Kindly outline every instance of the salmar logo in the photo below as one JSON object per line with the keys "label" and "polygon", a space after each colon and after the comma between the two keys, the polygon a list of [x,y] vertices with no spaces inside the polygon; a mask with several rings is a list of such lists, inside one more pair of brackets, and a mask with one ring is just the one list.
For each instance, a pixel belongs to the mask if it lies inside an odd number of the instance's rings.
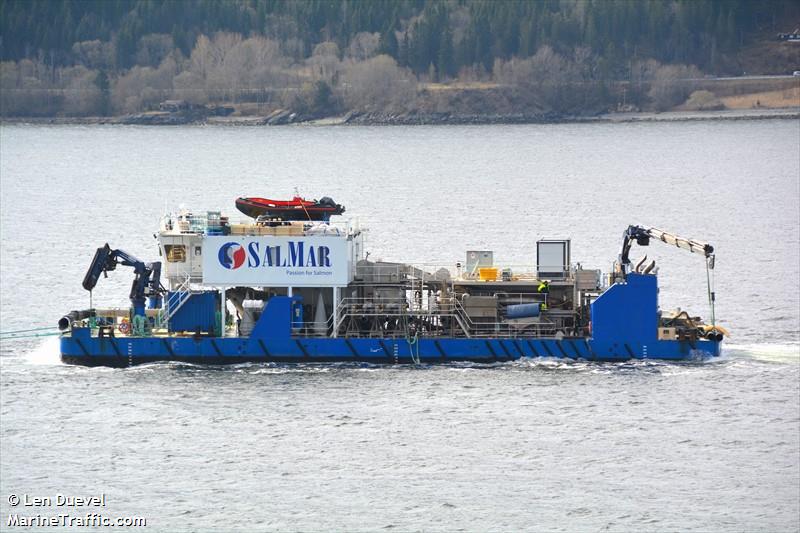
{"label": "salmar logo", "polygon": [[[221,245],[218,251],[218,261],[221,266],[229,270],[238,270],[242,266],[246,270],[261,268],[307,268],[324,269],[328,272],[324,275],[332,274],[332,263],[331,250],[328,246],[299,241],[276,242],[272,245],[259,241],[227,242]],[[322,274],[321,270],[316,274]]]}
{"label": "salmar logo", "polygon": [[227,269],[236,270],[244,264],[246,257],[246,253],[244,248],[241,244],[234,242],[228,242],[221,246],[218,253],[218,259],[221,265]]}

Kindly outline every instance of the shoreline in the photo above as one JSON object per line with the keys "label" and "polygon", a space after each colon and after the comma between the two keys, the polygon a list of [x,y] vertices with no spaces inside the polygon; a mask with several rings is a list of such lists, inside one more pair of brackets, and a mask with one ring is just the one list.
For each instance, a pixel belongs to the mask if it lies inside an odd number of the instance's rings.
{"label": "shoreline", "polygon": [[187,125],[210,126],[378,126],[441,125],[496,125],[541,124],[607,123],[616,124],[646,122],[677,122],[735,120],[800,119],[800,107],[783,108],[732,109],[728,110],[607,113],[591,116],[560,115],[555,113],[466,115],[443,113],[365,114],[351,113],[341,116],[317,118],[295,117],[287,113],[280,115],[284,120],[276,121],[270,116],[216,117],[183,117],[178,114],[144,114],[128,116],[100,117],[0,117],[0,124],[63,125],[121,125],[176,126]]}

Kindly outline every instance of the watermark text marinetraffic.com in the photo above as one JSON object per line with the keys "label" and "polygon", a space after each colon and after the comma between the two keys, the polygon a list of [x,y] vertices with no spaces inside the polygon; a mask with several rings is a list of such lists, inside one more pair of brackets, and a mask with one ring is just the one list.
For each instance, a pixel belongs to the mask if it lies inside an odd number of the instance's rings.
{"label": "watermark text marinetraffic.com", "polygon": [[60,494],[44,496],[36,496],[28,494],[10,494],[6,499],[12,509],[3,524],[7,527],[24,527],[28,528],[57,527],[85,527],[89,528],[110,527],[147,527],[147,518],[134,516],[111,516],[98,511],[107,507],[106,494],[76,496]]}

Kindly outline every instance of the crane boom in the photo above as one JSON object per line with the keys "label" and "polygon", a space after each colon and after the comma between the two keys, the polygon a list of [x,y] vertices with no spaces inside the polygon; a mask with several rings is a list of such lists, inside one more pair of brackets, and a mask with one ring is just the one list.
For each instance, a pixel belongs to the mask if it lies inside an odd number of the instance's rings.
{"label": "crane boom", "polygon": [[647,230],[651,237],[658,239],[667,244],[673,245],[693,253],[703,254],[707,258],[713,255],[715,249],[710,244],[692,239],[683,238],[656,228],[648,228]]}
{"label": "crane boom", "polygon": [[619,258],[619,263],[623,273],[626,273],[630,267],[629,253],[634,240],[641,246],[645,246],[649,245],[650,239],[656,239],[668,244],[688,251],[692,253],[702,254],[707,260],[708,265],[710,269],[714,269],[714,249],[712,245],[704,242],[678,236],[674,234],[655,228],[630,225],[624,233],[622,251]]}

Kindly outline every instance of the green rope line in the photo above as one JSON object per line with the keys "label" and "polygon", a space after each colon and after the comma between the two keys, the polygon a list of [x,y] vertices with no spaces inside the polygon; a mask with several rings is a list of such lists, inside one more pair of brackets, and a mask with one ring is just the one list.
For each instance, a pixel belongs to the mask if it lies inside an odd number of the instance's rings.
{"label": "green rope line", "polygon": [[52,333],[43,333],[23,335],[11,335],[3,337],[0,337],[0,340],[12,340],[27,338],[43,337],[59,335],[62,333],[58,332],[54,332]]}
{"label": "green rope line", "polygon": [[8,335],[13,334],[19,333],[23,333],[39,331],[52,330],[57,329],[57,326],[50,326],[48,327],[42,327],[26,329],[8,331],[4,332],[0,332],[0,336]]}

